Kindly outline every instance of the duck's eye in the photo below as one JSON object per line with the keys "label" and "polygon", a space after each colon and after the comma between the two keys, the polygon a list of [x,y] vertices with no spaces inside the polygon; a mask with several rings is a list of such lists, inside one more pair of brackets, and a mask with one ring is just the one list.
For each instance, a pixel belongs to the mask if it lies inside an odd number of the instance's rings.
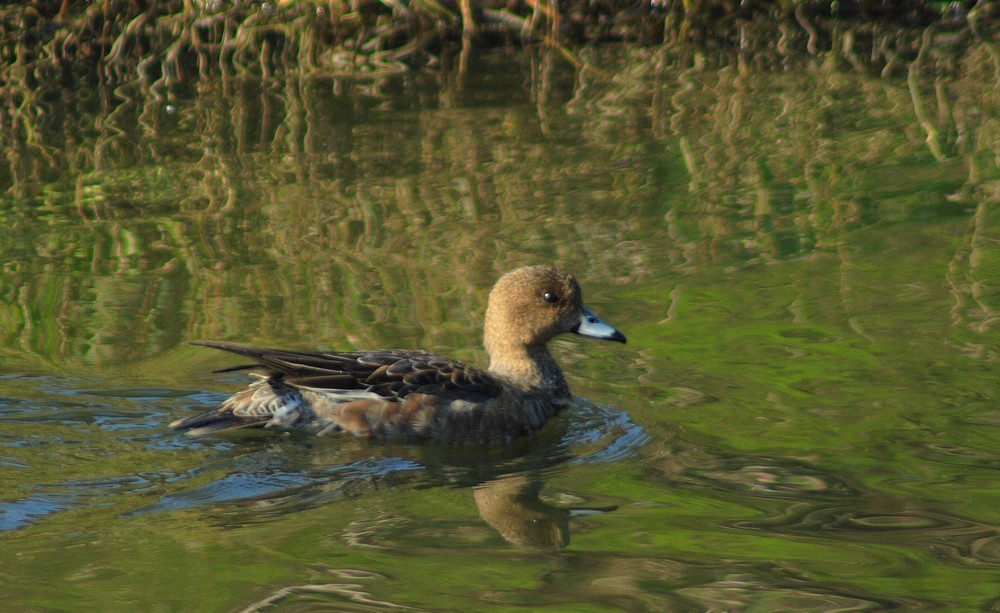
{"label": "duck's eye", "polygon": [[542,296],[544,301],[550,304],[553,304],[557,302],[559,298],[556,293],[550,291],[546,291]]}

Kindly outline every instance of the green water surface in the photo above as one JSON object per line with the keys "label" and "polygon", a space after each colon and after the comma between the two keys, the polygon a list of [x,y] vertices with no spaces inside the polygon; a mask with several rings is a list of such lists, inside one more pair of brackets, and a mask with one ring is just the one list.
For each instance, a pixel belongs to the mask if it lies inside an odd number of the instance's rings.
{"label": "green water surface", "polygon": [[[13,101],[3,109],[5,155],[0,172],[0,600],[15,611],[499,610],[562,611],[973,611],[1000,608],[1000,81],[995,49],[986,44],[947,66],[881,76],[820,55],[783,68],[629,48],[582,53],[586,69],[546,52],[476,57],[466,74],[427,72],[371,82],[289,77],[203,81],[170,91],[65,87],[44,99]],[[531,439],[501,449],[470,449],[272,435],[189,439],[166,428],[171,420],[205,410],[245,384],[244,373],[212,374],[234,360],[186,341],[216,339],[308,349],[421,348],[481,364],[480,321],[492,281],[512,266],[553,262],[578,274],[588,305],[629,336],[626,346],[565,337],[552,343],[577,398],[572,408]]]}

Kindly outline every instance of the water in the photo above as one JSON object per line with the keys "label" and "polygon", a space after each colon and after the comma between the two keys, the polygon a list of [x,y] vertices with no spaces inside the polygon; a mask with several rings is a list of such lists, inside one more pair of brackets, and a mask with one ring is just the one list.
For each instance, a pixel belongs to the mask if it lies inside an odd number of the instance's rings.
{"label": "water", "polygon": [[[997,607],[1000,438],[1000,215],[996,150],[1000,127],[996,69],[985,46],[955,65],[875,78],[827,58],[805,59],[786,72],[627,48],[583,55],[594,71],[581,72],[554,55],[483,56],[463,75],[414,75],[367,83],[309,80],[203,82],[160,98],[139,88],[96,93],[62,91],[39,109],[4,109],[12,135],[2,166],[0,311],[0,595],[12,610],[430,610],[675,611],[990,610]],[[491,283],[508,268],[549,260],[578,273],[589,305],[630,337],[627,346],[566,338],[553,343],[577,400],[537,436],[497,450],[272,435],[189,439],[167,429],[169,421],[207,409],[246,383],[242,373],[212,374],[234,360],[185,341],[218,339],[303,348],[415,347],[482,363],[480,320]]]}

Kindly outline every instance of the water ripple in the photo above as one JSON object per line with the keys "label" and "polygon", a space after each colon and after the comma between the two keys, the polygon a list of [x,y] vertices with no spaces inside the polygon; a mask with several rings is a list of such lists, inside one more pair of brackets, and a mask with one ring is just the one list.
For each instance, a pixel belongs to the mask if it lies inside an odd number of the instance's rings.
{"label": "water ripple", "polygon": [[5,502],[0,502],[0,531],[7,531],[19,529],[27,526],[42,518],[67,508],[74,502],[76,497],[71,495],[48,495],[46,496],[36,496]]}
{"label": "water ripple", "polygon": [[816,588],[799,588],[768,585],[752,578],[739,575],[732,575],[713,583],[677,590],[680,594],[700,604],[708,611],[732,611],[736,610],[769,611],[785,611],[827,613],[850,611],[882,611],[901,607],[911,611],[926,609],[927,605],[911,599],[896,601],[870,598],[846,592],[822,591]]}
{"label": "water ripple", "polygon": [[737,491],[769,497],[797,498],[806,495],[815,498],[834,498],[855,497],[860,495],[860,491],[838,476],[792,462],[749,458],[725,458],[707,467],[691,468],[684,473],[687,478],[710,485],[714,489]]}
{"label": "water ripple", "polygon": [[290,489],[301,488],[309,483],[308,477],[300,474],[272,472],[265,474],[233,473],[200,487],[161,497],[157,503],[143,508],[130,514],[146,512],[180,510],[213,505],[228,502],[260,499],[275,495]]}

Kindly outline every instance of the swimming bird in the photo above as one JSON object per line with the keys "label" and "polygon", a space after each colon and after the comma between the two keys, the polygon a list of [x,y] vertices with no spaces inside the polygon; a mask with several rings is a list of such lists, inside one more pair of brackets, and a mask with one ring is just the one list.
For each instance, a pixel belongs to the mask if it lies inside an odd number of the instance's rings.
{"label": "swimming bird", "polygon": [[196,436],[243,428],[264,428],[282,431],[302,431],[319,435],[342,433],[385,440],[438,440],[452,442],[486,443],[507,441],[533,433],[569,404],[572,395],[562,372],[545,344],[558,334],[567,333],[625,343],[627,338],[583,305],[580,285],[572,275],[551,265],[516,268],[501,277],[490,292],[484,322],[484,345],[490,360],[488,369],[477,368],[452,359],[418,351],[386,350],[343,352],[306,352],[261,348],[220,341],[197,341],[192,343],[233,353],[255,360],[255,364],[231,367],[218,372],[253,369],[257,378],[248,388],[224,400],[216,410],[174,421],[171,427]]}

